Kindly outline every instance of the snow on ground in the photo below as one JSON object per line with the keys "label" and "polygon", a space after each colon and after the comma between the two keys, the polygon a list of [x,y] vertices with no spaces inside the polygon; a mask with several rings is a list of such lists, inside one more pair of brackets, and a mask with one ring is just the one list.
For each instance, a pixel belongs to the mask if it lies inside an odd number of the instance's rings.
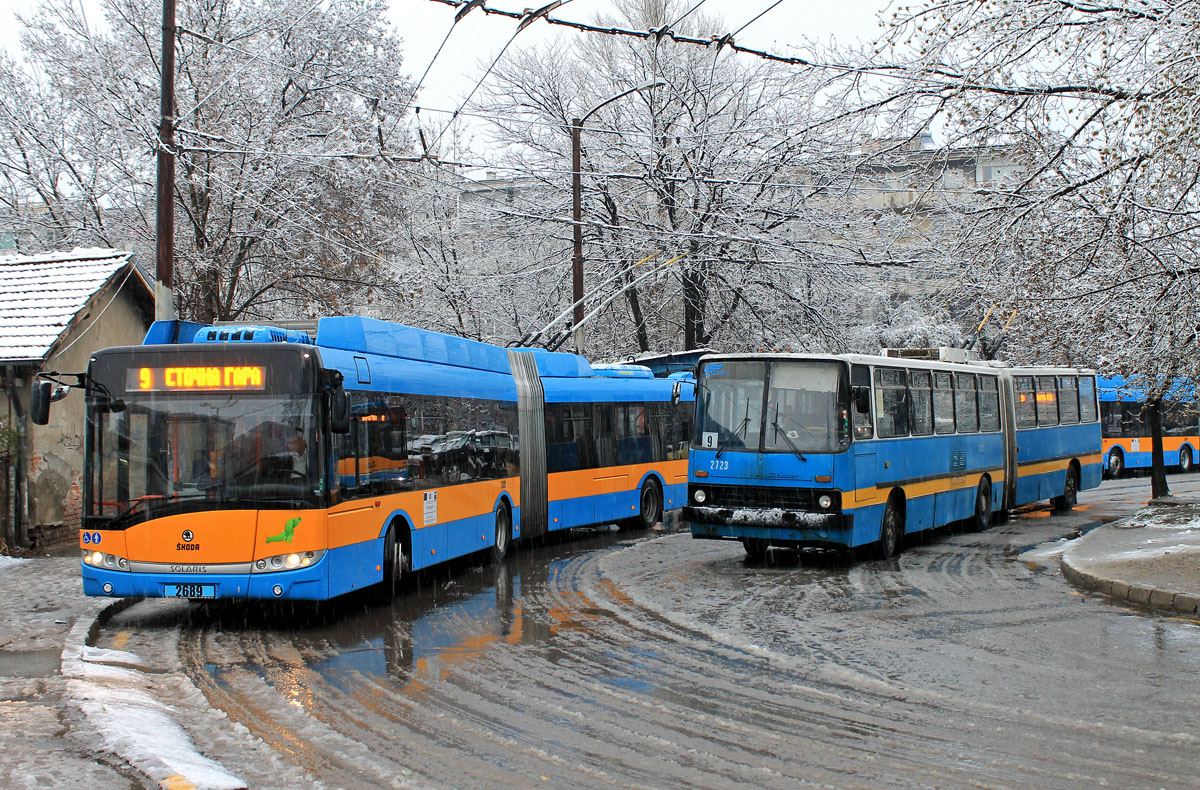
{"label": "snow on ground", "polygon": [[158,701],[146,689],[151,687],[150,678],[139,668],[145,665],[137,655],[123,651],[98,649],[85,645],[89,623],[83,622],[74,629],[62,654],[62,673],[68,680],[70,695],[100,737],[99,749],[113,753],[163,786],[190,784],[202,790],[241,790],[247,784],[213,761],[201,755],[187,734],[172,716],[172,708]]}
{"label": "snow on ground", "polygon": [[29,561],[28,559],[16,558],[0,554],[0,571]]}

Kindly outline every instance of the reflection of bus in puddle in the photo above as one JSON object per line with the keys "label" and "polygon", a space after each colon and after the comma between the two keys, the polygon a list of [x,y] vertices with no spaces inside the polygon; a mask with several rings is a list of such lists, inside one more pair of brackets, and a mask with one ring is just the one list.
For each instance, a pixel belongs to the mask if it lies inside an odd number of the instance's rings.
{"label": "reflection of bus in puddle", "polygon": [[[468,580],[458,575],[455,588],[447,592],[444,588],[405,596],[392,606],[367,610],[356,616],[339,616],[334,624],[297,631],[292,639],[304,670],[277,674],[268,667],[259,668],[280,693],[302,706],[308,694],[304,678],[309,671],[316,674],[326,683],[349,695],[361,690],[365,683],[378,683],[391,676],[411,692],[423,692],[425,680],[439,680],[484,658],[486,652],[495,645],[545,644],[559,630],[584,628],[600,614],[581,593],[557,592],[560,604],[545,611],[543,616],[527,617],[522,605],[522,575],[505,564],[495,569],[494,584],[487,587],[485,579]],[[566,558],[525,570],[526,582],[540,588],[571,561]]]}

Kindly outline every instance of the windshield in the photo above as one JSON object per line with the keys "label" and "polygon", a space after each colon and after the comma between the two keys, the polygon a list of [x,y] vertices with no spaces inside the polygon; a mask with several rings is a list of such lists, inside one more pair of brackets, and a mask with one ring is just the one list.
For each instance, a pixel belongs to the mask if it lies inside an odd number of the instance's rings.
{"label": "windshield", "polygon": [[124,411],[114,412],[98,406],[92,414],[90,455],[92,476],[86,514],[109,528],[121,528],[153,517],[194,510],[222,508],[301,507],[318,505],[322,487],[313,395],[212,394],[208,395],[126,397]]}
{"label": "windshield", "polygon": [[840,451],[849,444],[849,386],[845,365],[832,360],[745,360],[708,362],[701,366],[699,375],[695,445],[705,449],[803,454]]}

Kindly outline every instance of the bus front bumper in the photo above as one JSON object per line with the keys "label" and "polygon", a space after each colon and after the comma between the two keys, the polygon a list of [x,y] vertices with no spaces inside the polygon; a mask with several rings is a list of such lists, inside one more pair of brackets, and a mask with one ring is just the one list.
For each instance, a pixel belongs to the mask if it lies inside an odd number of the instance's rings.
{"label": "bus front bumper", "polygon": [[683,519],[690,523],[693,537],[703,539],[724,539],[763,538],[773,542],[801,544],[847,544],[853,531],[853,516],[839,513],[817,513],[776,508],[731,508],[684,506],[682,514]]}
{"label": "bus front bumper", "polygon": [[177,593],[202,588],[206,599],[263,599],[320,600],[328,597],[328,584],[325,566],[322,562],[305,568],[267,573],[239,574],[180,574],[119,571],[96,567],[82,563],[83,590],[86,595],[117,598],[126,597],[189,597]]}

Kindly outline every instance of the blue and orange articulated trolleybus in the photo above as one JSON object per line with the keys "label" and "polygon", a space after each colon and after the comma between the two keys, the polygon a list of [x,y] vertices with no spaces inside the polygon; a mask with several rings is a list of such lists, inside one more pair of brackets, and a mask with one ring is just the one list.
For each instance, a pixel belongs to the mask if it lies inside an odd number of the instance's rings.
{"label": "blue and orange articulated trolleybus", "polygon": [[1101,477],[1100,431],[1094,375],[1070,369],[1006,367],[995,363],[969,362],[961,351],[949,349],[923,360],[896,356],[769,354],[709,355],[700,361],[697,376],[697,419],[690,460],[689,499],[683,514],[695,538],[740,540],[750,557],[762,557],[770,546],[873,547],[881,559],[895,555],[907,535],[960,520],[984,529],[995,516],[1027,503],[1051,498],[1059,508],[1073,508],[1078,490],[1099,485]]}
{"label": "blue and orange articulated trolleybus", "polygon": [[[86,393],[84,514],[80,531],[84,591],[90,595],[323,600],[385,581],[392,586],[405,573],[479,551],[501,560],[513,541],[560,529],[610,522],[649,525],[683,502],[693,406],[693,382],[653,377],[648,369],[632,366],[596,366],[573,354],[505,348],[365,318],[335,317],[320,319],[314,335],[293,329],[156,322],[141,346],[105,349],[93,355],[86,374],[73,374]],[[63,393],[44,380],[35,387],[34,418],[45,420],[50,401]]]}
{"label": "blue and orange articulated trolleybus", "polygon": [[[1152,464],[1152,438],[1145,410],[1145,394],[1122,377],[1098,378],[1099,404],[1102,428],[1103,471],[1110,477],[1120,477],[1127,469],[1150,468]],[[1182,473],[1191,471],[1200,450],[1200,422],[1194,388],[1186,381],[1176,381],[1163,399],[1162,422],[1164,465],[1177,467]]]}

